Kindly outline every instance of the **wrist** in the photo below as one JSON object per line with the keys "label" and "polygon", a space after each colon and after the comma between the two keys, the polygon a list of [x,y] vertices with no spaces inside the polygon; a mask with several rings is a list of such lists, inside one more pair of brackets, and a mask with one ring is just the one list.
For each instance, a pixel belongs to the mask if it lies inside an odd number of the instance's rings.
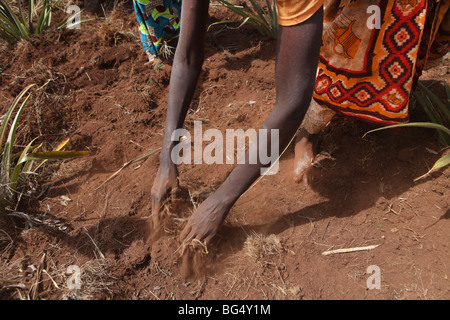
{"label": "wrist", "polygon": [[219,201],[222,205],[223,206],[229,209],[233,206],[235,202],[239,199],[241,195],[240,191],[234,187],[230,185],[227,185],[226,180],[216,191],[214,194],[215,197],[217,197],[217,201]]}

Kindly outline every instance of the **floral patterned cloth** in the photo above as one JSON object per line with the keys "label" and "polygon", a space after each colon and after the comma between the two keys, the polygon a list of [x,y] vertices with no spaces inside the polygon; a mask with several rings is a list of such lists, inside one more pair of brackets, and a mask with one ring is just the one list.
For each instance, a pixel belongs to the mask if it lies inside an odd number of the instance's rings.
{"label": "floral patterned cloth", "polygon": [[154,60],[159,54],[164,39],[173,37],[178,35],[180,26],[181,8],[181,0],[133,0],[134,8],[139,26],[140,38],[145,51],[147,52],[150,61]]}

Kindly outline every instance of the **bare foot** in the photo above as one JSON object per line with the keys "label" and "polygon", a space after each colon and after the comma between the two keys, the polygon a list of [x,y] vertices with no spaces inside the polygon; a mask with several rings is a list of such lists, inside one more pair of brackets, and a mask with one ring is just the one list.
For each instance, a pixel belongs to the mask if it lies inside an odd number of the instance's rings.
{"label": "bare foot", "polygon": [[162,210],[165,203],[175,193],[178,188],[178,174],[177,169],[175,164],[171,163],[161,164],[159,168],[151,190],[152,206],[152,221],[154,227],[158,227],[160,223],[163,214]]}
{"label": "bare foot", "polygon": [[295,147],[294,173],[294,178],[297,183],[301,182],[302,180],[306,183],[308,183],[308,170],[312,167],[314,159],[316,154],[316,150],[318,135],[309,133],[304,129],[300,129],[300,131],[296,138]]}

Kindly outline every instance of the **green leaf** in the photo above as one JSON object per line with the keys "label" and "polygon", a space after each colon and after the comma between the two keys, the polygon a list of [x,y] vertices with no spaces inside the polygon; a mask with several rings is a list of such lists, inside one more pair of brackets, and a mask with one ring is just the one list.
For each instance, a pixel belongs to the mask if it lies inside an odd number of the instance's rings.
{"label": "green leaf", "polygon": [[35,31],[35,29],[32,22],[32,15],[34,7],[34,0],[30,0],[29,3],[29,10],[28,17],[29,29],[30,33],[34,33]]}
{"label": "green leaf", "polygon": [[[65,30],[67,27],[67,22],[71,20],[77,15],[84,11],[84,8],[77,12],[76,12],[62,20],[57,26],[57,29],[60,30]],[[79,21],[79,22],[72,24],[72,26],[76,26],[76,25],[90,21],[95,20],[95,18],[87,18],[89,19],[84,19]]]}
{"label": "green leaf", "polygon": [[[418,88],[412,94],[416,100],[420,105],[431,121],[432,122],[442,125],[448,125],[450,122],[450,115],[449,100],[445,103],[438,98],[431,90],[421,83],[416,84]],[[450,136],[447,135],[440,131],[438,133],[439,139],[442,143],[446,145],[450,145]],[[447,91],[448,84],[444,82]]]}
{"label": "green leaf", "polygon": [[11,163],[11,158],[13,146],[14,138],[15,140],[15,135],[20,117],[31,95],[30,93],[22,103],[18,110],[9,130],[9,134],[4,147],[3,151],[3,155],[1,167],[1,173],[2,183],[6,185],[9,184],[10,179]]}
{"label": "green leaf", "polygon": [[250,0],[251,3],[258,15],[261,19],[264,25],[267,26],[269,25],[269,23],[266,18],[266,14],[264,10],[259,4],[259,3],[254,0]]}
{"label": "green leaf", "polygon": [[13,29],[17,30],[21,35],[21,37],[28,39],[29,35],[28,31],[24,25],[20,20],[14,13],[7,3],[0,1],[0,5],[2,9],[1,12],[3,13],[3,17],[2,17],[11,27]]}
{"label": "green leaf", "polygon": [[[450,129],[442,125],[434,123],[428,122],[411,122],[413,123],[401,124],[394,125],[378,128],[367,132],[362,136],[364,137],[368,134],[377,131],[394,128],[403,127],[414,127],[429,128],[441,131],[450,137]],[[425,174],[419,177],[414,180],[415,181],[419,180],[440,169],[450,164],[450,153],[449,155],[444,156],[437,160],[431,169]]]}
{"label": "green leaf", "polygon": [[[431,100],[439,109],[445,116],[448,122],[450,119],[450,111],[449,106],[445,106],[447,105],[439,99],[431,90],[420,82],[418,82],[418,86],[424,93],[425,91],[426,96],[430,98]],[[447,90],[448,85],[446,82],[446,92]]]}
{"label": "green leaf", "polygon": [[[23,167],[22,172],[26,172],[30,171],[30,168],[34,162],[33,160],[25,163]],[[36,152],[42,147],[42,143],[37,146],[38,147],[33,148],[33,151],[31,152]],[[42,161],[40,165],[44,162],[46,161]],[[35,169],[33,172],[34,172],[37,170]]]}
{"label": "green leaf", "polygon": [[[66,139],[60,143],[54,151],[61,151],[68,142],[69,142],[70,138],[68,138]],[[46,159],[40,163],[33,171],[34,172],[35,172],[49,159]],[[37,150],[33,151],[36,152],[37,152]]]}
{"label": "green leaf", "polygon": [[249,0],[253,10],[248,5],[244,7],[240,6],[234,5],[225,0],[218,0],[219,3],[242,17],[242,21],[240,27],[245,24],[248,24],[255,28],[260,34],[273,38],[277,38],[278,20],[277,14],[273,14],[276,12],[276,5],[272,0],[272,7],[269,3],[269,0],[265,0],[268,5],[268,12],[255,0]]}
{"label": "green leaf", "polygon": [[9,5],[4,1],[0,0],[0,36],[10,42],[15,42],[23,38],[25,39],[29,39],[31,34],[41,34],[46,27],[50,26],[52,18],[52,13],[56,6],[61,0],[52,1],[50,0],[43,0],[42,5],[40,6],[36,24],[33,26],[33,12],[35,5],[35,0],[26,0],[28,7],[28,20],[25,16],[25,12],[23,4],[23,0],[18,0],[18,17],[13,11]]}
{"label": "green leaf", "polygon": [[11,190],[15,191],[20,173],[21,173],[24,161],[23,160],[26,156],[33,143],[36,139],[35,137],[29,144],[28,144],[21,154],[11,176],[9,183],[10,190]]}
{"label": "green leaf", "polygon": [[3,19],[3,17],[0,13],[0,28],[6,35],[4,38],[7,40],[12,38],[12,39],[16,41],[21,39],[21,34],[19,30],[17,29],[15,25],[6,20],[2,21],[1,19]]}
{"label": "green leaf", "polygon": [[[7,112],[3,118],[0,129],[0,143],[3,153],[0,165],[0,182],[3,188],[1,189],[0,198],[4,200],[0,205],[0,211],[4,208],[5,201],[10,201],[14,199],[15,193],[21,174],[28,171],[32,161],[70,159],[89,155],[88,151],[59,151],[68,143],[68,138],[59,144],[55,151],[45,152],[37,152],[41,145],[37,146],[32,146],[36,138],[29,142],[21,153],[13,154],[13,147],[19,122],[22,114],[31,96],[30,89],[36,84],[31,84],[22,90],[18,96],[13,101]],[[15,111],[13,122],[9,123]],[[6,137],[5,143],[3,143]]]}
{"label": "green leaf", "polygon": [[35,86],[35,84],[31,84],[22,90],[18,96],[14,99],[11,105],[3,119],[0,129],[0,147],[4,146],[3,145],[3,142],[5,137],[8,124],[13,113],[19,102],[23,97],[30,89],[31,87]]}
{"label": "green leaf", "polygon": [[28,154],[23,160],[24,161],[37,160],[59,160],[73,158],[88,156],[90,152],[84,151],[52,151],[48,152],[37,152]]}
{"label": "green leaf", "polygon": [[432,173],[437,171],[442,168],[450,164],[450,154],[446,154],[448,155],[442,157],[436,161],[432,168],[425,174],[413,180],[416,181],[417,181],[426,177]]}
{"label": "green leaf", "polygon": [[450,108],[450,87],[446,81],[445,83],[446,95],[447,99],[447,103],[446,103],[448,108]]}
{"label": "green leaf", "polygon": [[412,123],[400,124],[392,125],[375,129],[371,130],[367,132],[363,135],[363,139],[367,134],[377,131],[401,127],[414,127],[429,128],[443,131],[444,132],[448,135],[450,135],[450,129],[442,125],[434,123],[428,122],[410,122]]}
{"label": "green leaf", "polygon": [[20,15],[22,25],[23,24],[27,23],[26,22],[24,14],[22,7],[22,0],[18,0],[19,15]]}
{"label": "green leaf", "polygon": [[23,37],[26,38],[27,34],[26,30],[23,30],[21,25],[18,19],[15,15],[13,11],[11,9],[7,4],[0,0],[0,22],[2,22],[0,26],[1,28],[11,34],[15,37],[19,39]]}

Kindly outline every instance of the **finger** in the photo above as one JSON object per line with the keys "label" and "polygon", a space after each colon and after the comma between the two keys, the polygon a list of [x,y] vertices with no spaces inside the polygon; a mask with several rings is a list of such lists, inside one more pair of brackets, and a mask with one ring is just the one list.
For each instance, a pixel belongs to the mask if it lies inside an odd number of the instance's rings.
{"label": "finger", "polygon": [[214,234],[210,234],[212,235],[207,236],[204,241],[206,247],[209,245],[214,236]]}
{"label": "finger", "polygon": [[161,187],[161,185],[157,185],[159,186],[152,188],[151,194],[152,200],[152,212],[156,214],[160,212],[162,205],[167,195],[170,190],[170,188],[166,187]]}

